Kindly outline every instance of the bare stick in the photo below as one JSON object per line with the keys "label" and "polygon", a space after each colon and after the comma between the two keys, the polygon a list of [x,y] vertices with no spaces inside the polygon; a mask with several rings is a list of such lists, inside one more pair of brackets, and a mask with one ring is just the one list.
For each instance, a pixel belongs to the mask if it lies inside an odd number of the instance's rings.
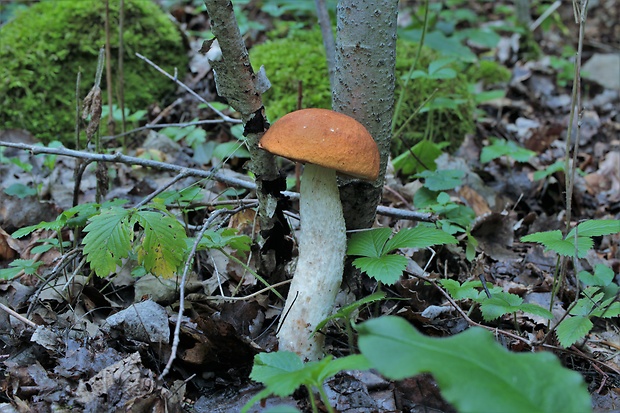
{"label": "bare stick", "polygon": [[[149,124],[118,134],[110,136],[105,136],[100,139],[105,140],[109,140],[114,139],[145,130],[162,129],[168,127],[177,127],[181,128],[189,126],[197,125],[210,124],[217,124],[227,122],[226,120],[222,119],[210,119],[208,120],[203,120],[191,122],[179,123],[159,124],[155,124],[155,121]],[[238,119],[235,123],[242,123]]]}
{"label": "bare stick", "polygon": [[[209,171],[198,169],[183,167],[178,165],[128,156],[120,153],[110,154],[96,154],[64,148],[51,148],[20,143],[0,141],[0,146],[11,147],[28,151],[35,155],[38,154],[50,154],[70,157],[89,161],[90,162],[114,162],[132,165],[136,165],[179,173],[184,173],[188,176],[193,176],[208,179],[212,179],[231,186],[242,188],[249,190],[256,190],[256,184],[251,181],[224,175],[213,170]],[[379,205],[377,208],[377,213],[382,215],[401,219],[426,222],[435,222],[438,218],[434,215],[429,213],[393,208]],[[282,191],[282,195],[294,199],[299,199],[298,192]]]}
{"label": "bare stick", "polygon": [[34,154],[50,154],[70,157],[87,160],[91,162],[106,162],[121,163],[131,165],[136,165],[179,173],[183,171],[187,171],[188,176],[194,176],[208,179],[212,179],[230,185],[250,190],[254,190],[256,187],[254,183],[250,181],[223,175],[216,172],[184,167],[178,165],[128,156],[118,152],[114,154],[97,154],[63,148],[49,148],[19,143],[0,141],[0,146],[11,147],[28,151]]}
{"label": "bare stick", "polygon": [[4,310],[5,312],[33,328],[37,328],[38,326],[37,324],[19,314],[5,305],[1,303],[0,304],[0,309]]}
{"label": "bare stick", "polygon": [[288,279],[264,288],[260,290],[246,296],[241,297],[223,296],[225,295],[215,296],[210,296],[204,297],[208,300],[236,301],[243,301],[259,295],[268,291],[270,291],[277,287],[288,284],[293,280]]}
{"label": "bare stick", "polygon": [[210,109],[223,119],[228,122],[239,123],[239,121],[226,115],[214,107],[208,102],[203,98],[187,86],[176,78],[177,77],[171,75],[146,57],[136,52],[137,57],[143,60],[165,76],[167,77],[185,90],[197,99],[202,103],[206,104]]}
{"label": "bare stick", "polygon": [[437,284],[435,280],[429,278],[423,275],[413,273],[407,271],[407,273],[416,277],[422,280],[430,283],[440,291],[440,292],[457,312],[465,319],[467,323],[471,326],[481,327],[495,333],[500,334],[519,341],[523,342],[529,346],[533,346],[532,342],[522,337],[504,330],[499,329],[481,324],[476,322],[469,317],[452,298],[446,291]]}

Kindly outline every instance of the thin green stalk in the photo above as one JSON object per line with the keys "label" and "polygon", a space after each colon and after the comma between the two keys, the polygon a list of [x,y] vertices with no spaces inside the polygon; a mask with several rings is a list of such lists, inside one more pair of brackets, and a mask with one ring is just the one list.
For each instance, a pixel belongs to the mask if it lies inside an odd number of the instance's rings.
{"label": "thin green stalk", "polygon": [[397,119],[400,113],[401,108],[409,81],[414,70],[417,65],[425,39],[428,24],[429,12],[429,1],[425,0],[424,5],[425,10],[423,27],[419,44],[414,60],[410,68],[410,70],[405,80],[398,100],[395,108],[393,117],[392,126],[392,135],[394,135],[394,131]]}
{"label": "thin green stalk", "polygon": [[[253,275],[256,279],[262,283],[267,287],[271,287],[271,285],[262,277],[257,273],[250,268],[247,264],[240,260],[236,257],[222,249],[218,250],[223,253],[226,257],[240,265],[248,272]],[[277,290],[273,289],[272,291],[276,296],[282,300],[284,300],[284,298]]]}
{"label": "thin green stalk", "polygon": [[[573,5],[575,21],[579,27],[578,46],[575,58],[575,67],[571,98],[571,107],[567,131],[567,135],[565,149],[565,168],[566,216],[565,235],[569,233],[570,229],[572,214],[572,201],[579,145],[581,121],[581,61],[585,31],[585,24],[587,13],[587,9],[589,0],[581,0],[580,4],[577,4],[577,0],[573,0]],[[551,298],[551,307],[555,296],[559,290],[559,286],[562,285],[566,277],[567,265],[568,257],[562,257],[560,267],[559,280],[557,276],[557,270],[554,279],[554,293]],[[577,117],[577,123],[575,138],[572,133],[575,117]],[[571,141],[575,140],[571,160]]]}
{"label": "thin green stalk", "polygon": [[322,385],[318,387],[318,391],[324,404],[327,409],[328,413],[335,413],[334,409],[329,402],[329,399]]}
{"label": "thin green stalk", "polygon": [[[108,104],[108,108],[109,110],[107,123],[110,134],[114,135],[113,104],[113,87],[112,83],[111,54],[110,18],[109,0],[105,0],[105,5],[105,42],[106,64],[106,76]],[[98,149],[96,153],[99,153]]]}
{"label": "thin green stalk", "polygon": [[[124,0],[120,0],[119,11],[119,38],[118,61],[118,98],[122,121],[121,130],[123,134],[126,130],[126,125],[124,99],[124,83],[123,70],[124,58],[123,60],[124,48],[123,36],[124,26]],[[127,148],[127,135],[124,138],[124,147]]]}
{"label": "thin green stalk", "polygon": [[78,71],[76,79],[76,88],[75,92],[76,106],[75,131],[75,146],[76,150],[80,150],[79,144],[80,124],[80,103],[81,101],[79,95],[79,91],[81,80],[81,71]]}
{"label": "thin green stalk", "polygon": [[308,392],[309,398],[311,404],[312,412],[314,413],[318,413],[318,409],[316,403],[313,392],[312,387],[308,385],[305,386]]}

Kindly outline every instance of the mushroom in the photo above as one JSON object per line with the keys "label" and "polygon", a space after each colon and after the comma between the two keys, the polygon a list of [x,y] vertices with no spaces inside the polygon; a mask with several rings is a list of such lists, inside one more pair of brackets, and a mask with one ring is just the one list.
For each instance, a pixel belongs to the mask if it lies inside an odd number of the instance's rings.
{"label": "mushroom", "polygon": [[279,349],[295,352],[307,360],[316,360],[323,356],[324,338],[322,334],[312,334],[319,323],[330,315],[342,280],[346,247],[346,230],[336,177],[337,172],[361,179],[376,180],[379,174],[380,157],[376,143],[364,126],[354,119],[344,114],[324,109],[304,109],[287,114],[273,124],[260,140],[259,147],[271,153],[306,164],[301,178],[300,195],[300,212],[301,228],[298,242],[299,254],[296,268],[283,311],[278,331]]}

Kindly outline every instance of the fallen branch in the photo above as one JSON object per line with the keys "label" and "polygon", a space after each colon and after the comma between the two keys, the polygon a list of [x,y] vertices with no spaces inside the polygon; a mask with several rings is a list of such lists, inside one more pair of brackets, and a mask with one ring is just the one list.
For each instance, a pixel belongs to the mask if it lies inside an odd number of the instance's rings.
{"label": "fallen branch", "polygon": [[[136,165],[166,171],[175,172],[184,176],[192,176],[207,179],[211,179],[235,187],[246,189],[252,191],[256,190],[256,184],[252,181],[225,175],[214,170],[207,170],[185,167],[169,163],[139,158],[126,155],[119,152],[112,154],[99,154],[62,148],[52,148],[21,143],[17,143],[0,141],[0,147],[10,147],[23,150],[28,151],[34,155],[43,154],[47,154],[70,157],[95,162],[120,163],[131,165]],[[399,219],[426,222],[435,222],[438,218],[433,214],[382,206],[377,207],[376,212],[381,215]],[[290,191],[282,191],[282,195],[294,199],[299,199],[299,193]]]}

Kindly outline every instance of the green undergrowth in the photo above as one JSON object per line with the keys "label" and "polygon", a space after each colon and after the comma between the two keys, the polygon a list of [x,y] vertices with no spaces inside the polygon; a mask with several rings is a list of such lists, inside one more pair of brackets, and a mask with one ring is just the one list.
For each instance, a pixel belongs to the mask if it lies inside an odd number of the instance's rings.
{"label": "green undergrowth", "polygon": [[[413,63],[418,49],[418,44],[401,39],[397,43],[396,78],[396,95],[405,94],[400,112],[396,118],[396,130],[400,127],[410,115],[420,108],[427,99],[432,96],[432,101],[413,118],[402,131],[401,138],[393,140],[392,153],[397,155],[424,138],[438,142],[448,142],[449,149],[456,149],[465,135],[474,130],[474,98],[469,89],[469,80],[460,70],[457,62],[451,62],[447,65],[454,68],[455,76],[450,78],[433,78],[429,77],[409,82],[407,89],[403,89],[404,79],[408,74]],[[270,40],[251,49],[250,55],[253,65],[257,68],[263,65],[272,84],[272,88],[263,95],[268,118],[273,121],[288,113],[297,109],[298,92],[301,81],[303,96],[302,107],[331,108],[331,93],[321,33],[317,30],[291,30],[286,38]],[[427,69],[430,64],[439,58],[440,54],[424,46],[416,67]]]}
{"label": "green undergrowth", "polygon": [[[76,107],[75,93],[77,73],[81,72],[80,100],[93,85],[99,51],[105,44],[105,2],[97,0],[63,1],[46,0],[36,4],[18,13],[15,19],[0,28],[1,47],[0,52],[0,121],[4,128],[20,128],[28,130],[44,143],[57,139],[66,144],[73,142]],[[136,51],[149,58],[169,73],[174,73],[175,66],[184,71],[187,59],[180,32],[168,16],[154,2],[141,0],[126,0],[124,10],[124,74],[125,106],[134,110],[144,108],[153,103],[161,103],[176,90],[175,85],[144,62],[135,56]],[[112,70],[114,83],[119,79],[117,71],[119,1],[110,1]],[[102,85],[105,96],[105,70]]]}

